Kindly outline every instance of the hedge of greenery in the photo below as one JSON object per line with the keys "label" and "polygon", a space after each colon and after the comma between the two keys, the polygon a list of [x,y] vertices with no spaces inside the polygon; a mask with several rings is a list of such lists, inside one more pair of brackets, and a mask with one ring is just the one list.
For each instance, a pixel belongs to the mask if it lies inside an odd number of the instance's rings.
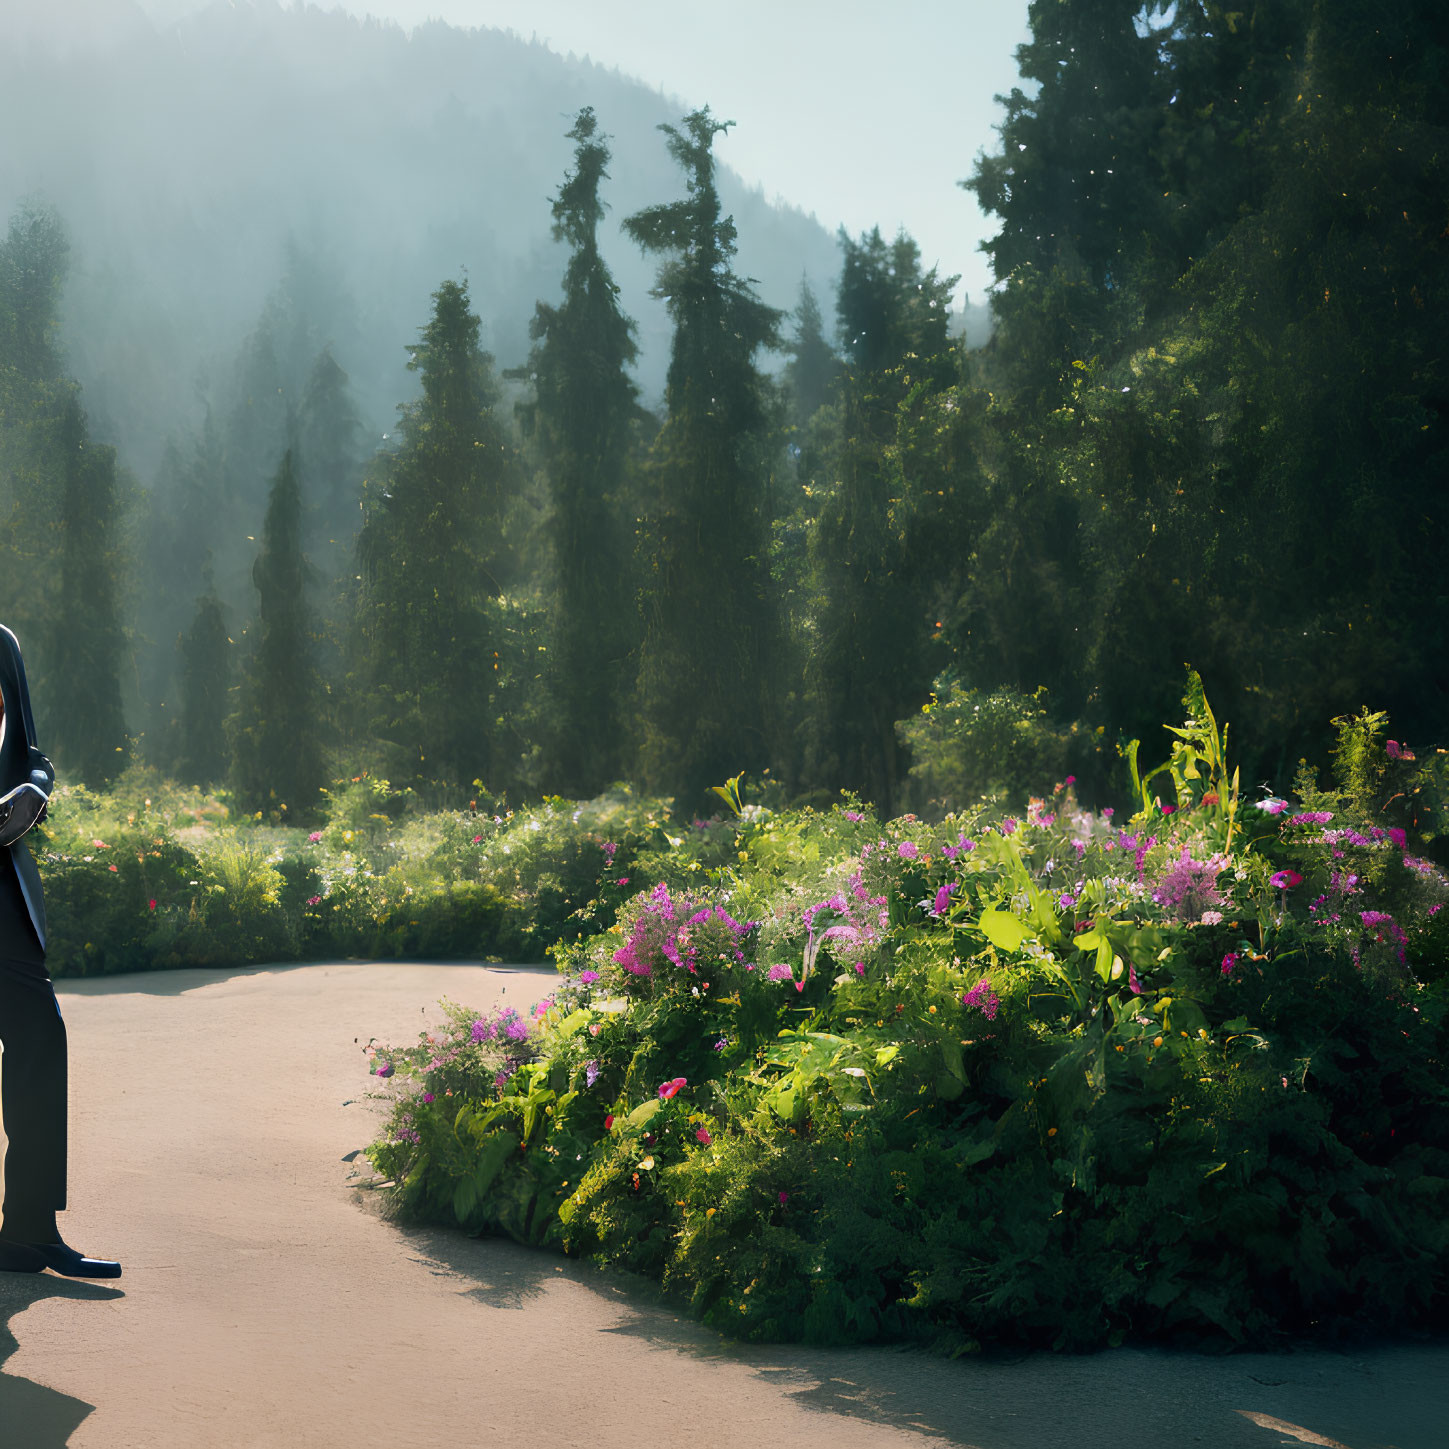
{"label": "hedge of greenery", "polygon": [[185,966],[226,966],[346,957],[543,960],[548,947],[607,927],[627,890],[605,868],[617,856],[644,864],[674,849],[664,805],[622,792],[590,802],[547,800],[529,809],[482,808],[421,812],[407,793],[365,775],[328,794],[326,824],[312,832],[232,818],[224,799],[171,785],[151,771],[135,769],[104,794],[64,784],[56,792],[48,820],[34,838],[45,886],[49,926],[48,961],[54,976],[74,976]]}
{"label": "hedge of greenery", "polygon": [[878,822],[864,809],[742,811],[732,823],[701,828],[641,873],[612,851],[602,890],[631,893],[611,928],[558,949],[559,988],[531,1012],[483,1015],[449,1004],[447,1029],[370,1059],[396,1103],[385,1136],[369,1150],[407,1216],[508,1235],[651,1275],[707,1322],[743,1338],[920,1339],[952,1352],[1005,1341],[1079,1348],[1146,1336],[1242,1345],[1300,1333],[1441,1323],[1449,1301],[1449,999],[1445,875],[1421,855],[1443,801],[1442,760],[1417,761],[1369,714],[1341,724],[1337,782],[1320,790],[1305,770],[1291,799],[1243,799],[1223,759],[1223,740],[1194,680],[1169,762],[1143,778],[1130,821],[1079,809],[1070,778],[1013,817],[984,813]]}

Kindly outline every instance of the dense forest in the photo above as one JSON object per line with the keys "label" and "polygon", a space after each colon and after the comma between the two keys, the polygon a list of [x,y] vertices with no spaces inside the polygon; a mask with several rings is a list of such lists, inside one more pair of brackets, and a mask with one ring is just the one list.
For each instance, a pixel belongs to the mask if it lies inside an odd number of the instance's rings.
{"label": "dense forest", "polygon": [[[909,236],[841,235],[833,296],[802,283],[793,311],[769,305],[739,263],[737,223],[722,200],[715,145],[729,123],[703,108],[661,128],[674,188],[621,216],[667,313],[669,346],[663,401],[648,407],[637,378],[638,326],[599,240],[615,163],[607,114],[582,101],[547,217],[566,262],[558,287],[520,304],[528,344],[491,356],[468,275],[441,276],[414,333],[395,340],[417,382],[377,450],[339,354],[279,293],[244,345],[231,407],[172,437],[146,479],[97,436],[58,342],[69,254],[65,217],[40,201],[16,209],[0,251],[0,600],[28,653],[44,744],[70,777],[99,785],[136,759],[190,783],[226,783],[239,810],[305,822],[327,782],[367,770],[436,803],[479,796],[593,795],[622,780],[671,796],[686,815],[740,770],[796,799],[856,792],[889,813],[1017,787],[1058,763],[1090,794],[1113,781],[1119,743],[1173,718],[1188,661],[1244,747],[1244,776],[1278,786],[1328,746],[1327,720],[1368,705],[1389,710],[1402,737],[1442,734],[1449,599],[1442,579],[1448,396],[1444,355],[1449,22],[1426,0],[1386,10],[1363,0],[1277,0],[1233,10],[1202,0],[1037,0],[995,153],[978,157],[965,184],[996,219],[991,341],[968,351],[948,313],[954,280],[926,267]],[[250,534],[247,609],[219,594],[207,557]]]}

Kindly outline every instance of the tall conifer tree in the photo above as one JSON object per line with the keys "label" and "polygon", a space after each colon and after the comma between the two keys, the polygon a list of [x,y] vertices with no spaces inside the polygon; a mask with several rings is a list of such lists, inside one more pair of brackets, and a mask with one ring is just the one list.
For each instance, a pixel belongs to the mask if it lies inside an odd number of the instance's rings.
{"label": "tall conifer tree", "polygon": [[569,135],[576,143],[574,165],[553,204],[553,235],[572,247],[560,306],[538,303],[530,332],[535,341],[527,370],[535,386],[533,417],[552,492],[550,525],[554,573],[550,690],[555,719],[553,789],[588,796],[602,789],[622,769],[620,705],[632,681],[626,667],[636,636],[629,535],[623,521],[623,493],[634,417],[638,414],[635,387],[627,370],[637,356],[633,324],[619,308],[618,289],[598,249],[597,228],[605,209],[598,193],[611,155],[589,107],[582,109]]}
{"label": "tall conifer tree", "polygon": [[229,762],[226,729],[231,678],[231,641],[227,631],[223,609],[208,567],[205,572],[206,591],[197,601],[195,618],[186,634],[178,641],[182,662],[181,687],[180,738],[176,769],[182,779],[205,787],[226,778]]}
{"label": "tall conifer tree", "polygon": [[392,779],[467,785],[476,778],[492,784],[500,764],[490,700],[501,653],[494,602],[510,566],[501,522],[517,483],[517,465],[493,415],[496,392],[491,357],[479,347],[480,319],[471,311],[466,283],[449,280],[434,293],[434,314],[411,352],[409,367],[422,375],[422,398],[402,409],[402,447],[396,454],[380,455],[364,499],[364,521],[358,544],[362,578],[358,617],[358,707],[389,751],[388,768]]}
{"label": "tall conifer tree", "polygon": [[931,594],[952,521],[945,481],[905,443],[913,416],[956,375],[947,336],[947,303],[956,279],[922,271],[916,244],[904,233],[887,245],[877,229],[854,241],[841,232],[843,262],[836,311],[845,355],[838,454],[815,534],[816,644],[809,665],[816,778],[860,791],[889,812],[901,771],[894,722],[912,713],[929,694],[932,671]]}
{"label": "tall conifer tree", "polygon": [[59,523],[62,534],[58,594],[47,655],[48,673],[42,716],[57,762],[93,788],[124,769],[129,751],[121,700],[120,673],[123,639],[118,596],[120,585],[116,537],[120,508],[113,448],[90,444],[79,400],[73,392],[65,399],[56,435],[61,484]]}
{"label": "tall conifer tree", "polygon": [[321,740],[323,690],[314,664],[312,632],[306,598],[306,564],[302,549],[302,498],[290,450],[285,454],[271,487],[260,552],[252,572],[260,606],[255,641],[243,684],[239,710],[234,720],[233,780],[237,805],[243,812],[275,813],[295,822],[314,817],[320,805],[319,791],[325,782]]}
{"label": "tall conifer tree", "polygon": [[776,615],[768,573],[770,442],[764,384],[754,360],[759,348],[775,346],[781,313],[765,305],[731,268],[736,232],[732,219],[723,215],[714,174],[713,140],[731,124],[714,119],[707,108],[684,117],[681,128],[663,126],[670,152],[687,174],[687,197],[644,210],[626,219],[625,229],[646,251],[664,254],[654,294],[665,299],[675,328],[666,391],[667,417],[651,454],[654,509],[639,686],[644,771],[651,783],[674,793],[679,809],[693,810],[705,802],[707,789],[746,767],[762,768],[773,756]]}

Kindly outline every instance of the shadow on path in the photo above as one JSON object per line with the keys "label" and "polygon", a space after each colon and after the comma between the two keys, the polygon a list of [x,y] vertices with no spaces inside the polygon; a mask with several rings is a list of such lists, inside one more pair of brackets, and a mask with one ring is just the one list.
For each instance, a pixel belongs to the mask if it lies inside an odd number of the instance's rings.
{"label": "shadow on path", "polygon": [[4,1274],[0,1275],[0,1425],[4,1444],[32,1449],[64,1449],[73,1433],[92,1412],[94,1405],[5,1372],[4,1364],[19,1345],[8,1324],[31,1305],[46,1298],[59,1297],[99,1303],[124,1297],[120,1290],[67,1280],[48,1274]]}
{"label": "shadow on path", "polygon": [[551,963],[521,965],[469,960],[404,962],[350,959],[296,962],[230,967],[188,967],[91,977],[55,977],[55,986],[60,995],[102,996],[133,994],[174,997],[210,985],[258,975],[280,975],[319,968],[357,968],[376,964],[391,968],[414,966],[435,970],[442,967],[481,969],[506,975],[544,972],[551,976],[556,974]]}
{"label": "shadow on path", "polygon": [[[1449,1339],[1362,1344],[1342,1349],[1307,1344],[1279,1352],[1216,1356],[1162,1348],[1126,1348],[1085,1355],[996,1353],[950,1361],[911,1347],[819,1348],[735,1343],[672,1308],[651,1281],[606,1271],[499,1238],[474,1239],[443,1228],[399,1228],[405,1252],[437,1275],[460,1280],[460,1292],[495,1310],[525,1310],[561,1282],[578,1286],[616,1309],[617,1321],[601,1331],[633,1337],[696,1359],[741,1364],[803,1408],[898,1429],[973,1449],[1121,1449],[1123,1445],[1260,1449],[1307,1444],[1343,1449],[1445,1449],[1444,1424],[1449,1421]],[[372,1193],[359,1193],[372,1211],[388,1214]]]}

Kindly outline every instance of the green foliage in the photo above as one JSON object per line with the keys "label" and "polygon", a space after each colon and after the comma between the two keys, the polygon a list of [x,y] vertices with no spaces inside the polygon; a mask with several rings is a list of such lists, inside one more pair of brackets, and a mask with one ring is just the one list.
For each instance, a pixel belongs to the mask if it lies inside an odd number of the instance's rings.
{"label": "green foliage", "polygon": [[129,754],[120,690],[123,588],[126,566],[121,547],[122,527],[131,499],[113,450],[91,439],[77,386],[62,374],[57,315],[69,249],[64,226],[53,209],[26,205],[18,209],[0,246],[0,517],[0,614],[26,646],[29,684],[42,737],[61,765],[97,786],[121,772]]}
{"label": "green foliage", "polygon": [[381,1056],[398,1103],[387,1137],[370,1151],[415,1216],[506,1234],[654,1276],[707,1323],[743,1338],[853,1342],[914,1338],[954,1353],[997,1342],[1076,1348],[1147,1338],[1223,1346],[1273,1343],[1301,1333],[1436,1323],[1449,1300],[1449,998],[1441,974],[1449,878],[1404,852],[1403,839],[1321,796],[1260,802],[1256,825],[1227,836],[1210,787],[1227,779],[1220,733],[1195,676],[1171,769],[1179,800],[1121,828],[1080,808],[1064,785],[1017,817],[874,822],[861,810],[753,812],[735,822],[716,866],[636,895],[605,934],[560,954],[560,987],[518,1021],[527,1035],[460,1080],[473,1045],[498,1033],[453,1007],[445,1037]]}
{"label": "green foliage", "polygon": [[640,774],[648,786],[674,795],[683,813],[695,810],[712,784],[743,761],[757,768],[770,760],[775,746],[777,626],[768,570],[771,409],[755,357],[761,348],[776,346],[780,314],[759,300],[748,281],[731,270],[737,235],[732,219],[723,215],[715,177],[714,138],[732,123],[715,120],[707,108],[684,117],[681,128],[662,126],[670,152],[687,175],[686,198],[647,208],[625,219],[624,229],[645,251],[663,254],[655,294],[665,299],[674,328],[666,397],[667,415],[651,451],[648,480],[651,495],[644,630],[638,673]]}
{"label": "green foliage", "polygon": [[303,510],[301,492],[290,451],[285,454],[273,483],[264,525],[262,546],[252,572],[259,599],[259,621],[253,655],[247,662],[238,712],[232,720],[233,786],[238,809],[300,824],[308,823],[318,814],[318,792],[323,785],[324,691],[316,668],[311,614],[306,599],[306,563],[302,551]]}
{"label": "green foliage", "polygon": [[493,413],[496,391],[491,358],[479,346],[480,319],[471,311],[466,283],[446,281],[433,293],[434,313],[410,355],[409,367],[422,375],[422,398],[402,409],[403,447],[378,456],[364,499],[364,521],[358,545],[363,584],[358,602],[356,706],[375,737],[387,745],[389,775],[414,781],[464,782],[477,778],[495,782],[500,763],[491,703],[500,645],[491,602],[503,594],[513,572],[512,542],[504,527],[517,484],[515,460]]}
{"label": "green foliage", "polygon": [[910,777],[917,782],[922,803],[939,812],[963,810],[985,796],[1019,798],[1042,778],[1066,774],[1073,743],[1070,733],[1052,726],[1041,688],[1029,697],[1006,689],[993,692],[967,690],[946,675],[936,680],[932,696],[917,715],[897,723],[897,732],[911,754]]}
{"label": "green foliage", "polygon": [[227,777],[229,758],[225,728],[231,672],[230,641],[222,607],[208,570],[206,594],[198,598],[195,617],[180,646],[183,663],[179,751],[175,771],[181,780],[200,787],[218,784]]}
{"label": "green foliage", "polygon": [[554,237],[572,245],[560,306],[538,303],[529,332],[535,343],[524,372],[533,384],[535,401],[521,412],[537,438],[552,494],[553,612],[549,658],[551,786],[559,791],[591,795],[620,775],[625,753],[621,713],[627,688],[620,664],[636,648],[634,591],[623,505],[633,426],[640,411],[628,369],[638,357],[633,322],[620,311],[617,288],[597,246],[597,227],[605,209],[598,193],[610,156],[590,107],[583,108],[569,134],[576,143],[574,165],[553,204]]}
{"label": "green foliage", "polygon": [[947,303],[955,280],[921,270],[918,248],[904,232],[887,248],[877,229],[854,243],[842,232],[843,265],[836,310],[845,356],[836,447],[816,459],[820,501],[811,539],[812,645],[808,660],[809,734],[806,768],[816,778],[862,792],[889,814],[905,763],[898,756],[895,722],[924,702],[929,680],[943,662],[941,567],[967,538],[972,467],[959,451],[964,417],[956,390],[957,360],[947,341]]}

